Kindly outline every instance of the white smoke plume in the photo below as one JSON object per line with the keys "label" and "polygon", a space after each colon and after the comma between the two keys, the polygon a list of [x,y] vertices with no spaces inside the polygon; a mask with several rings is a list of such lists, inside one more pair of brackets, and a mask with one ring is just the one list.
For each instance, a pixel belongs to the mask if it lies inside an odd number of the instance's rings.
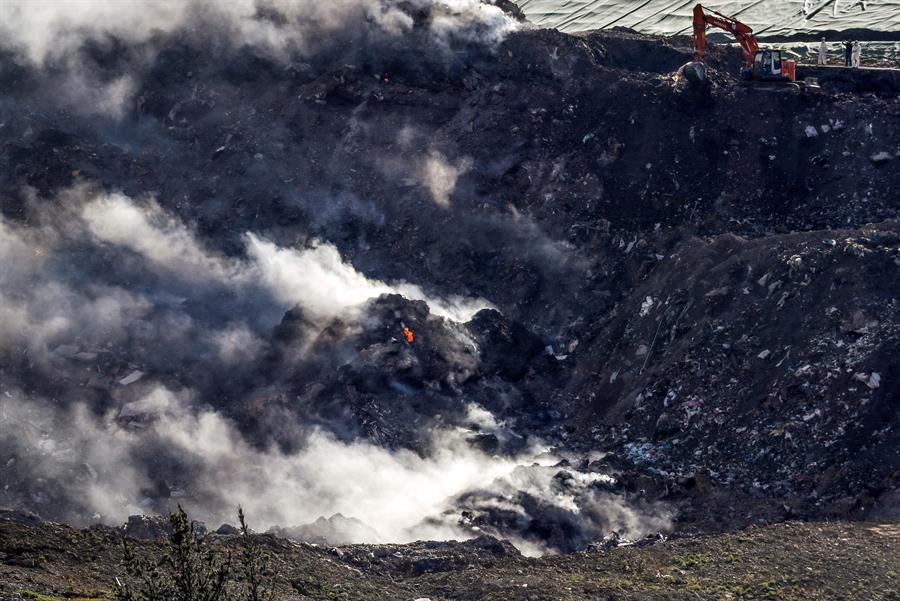
{"label": "white smoke plume", "polygon": [[430,297],[418,286],[405,282],[386,283],[366,277],[344,261],[337,249],[329,243],[313,240],[303,249],[282,248],[251,232],[246,234],[248,260],[226,260],[205,250],[185,225],[164,211],[152,200],[140,206],[122,194],[98,195],[85,205],[82,215],[88,230],[97,240],[129,249],[145,257],[152,265],[192,282],[199,283],[213,280],[236,289],[256,284],[268,290],[284,309],[299,304],[309,316],[317,320],[332,319],[359,307],[366,301],[384,294],[400,294],[412,300],[426,300],[434,314],[465,322],[481,309],[493,307],[484,299],[468,299],[453,295],[445,299]]}
{"label": "white smoke plume", "polygon": [[[491,456],[466,444],[467,430],[457,428],[434,431],[431,451],[426,457],[407,450],[391,451],[366,442],[342,443],[322,431],[311,432],[302,448],[293,452],[250,446],[229,420],[211,409],[193,408],[189,391],[172,391],[157,385],[148,385],[145,396],[97,419],[81,404],[62,410],[48,403],[29,400],[15,390],[0,393],[0,444],[9,458],[0,471],[14,467],[29,472],[31,506],[39,510],[63,493],[84,513],[74,521],[120,524],[130,515],[164,511],[179,503],[195,516],[212,524],[233,520],[234,507],[240,504],[261,528],[290,524],[303,524],[338,513],[361,521],[353,542],[407,542],[423,539],[466,539],[476,534],[455,521],[432,519],[443,513],[453,514],[455,500],[466,493],[490,494],[496,509],[521,514],[522,508],[510,500],[523,492],[556,509],[600,523],[633,538],[670,527],[668,516],[662,509],[647,517],[614,495],[589,493],[591,483],[613,479],[599,474],[578,474],[566,493],[553,486],[554,462],[559,460],[535,443],[516,457]],[[169,500],[161,502],[146,496],[151,484],[142,459],[148,452],[157,454],[157,460],[190,474],[189,482],[173,482]],[[553,547],[511,535],[512,541],[530,556],[553,552]],[[473,422],[486,423],[483,409],[471,407]],[[10,481],[0,497],[6,502],[15,501]]]}
{"label": "white smoke plume", "polygon": [[[446,498],[468,487],[484,484],[512,467],[511,459],[492,458],[466,446],[459,432],[436,432],[433,454],[425,459],[409,451],[389,452],[366,442],[341,443],[322,431],[304,435],[304,449],[292,453],[250,445],[224,415],[198,404],[194,393],[145,380],[132,384],[120,374],[87,373],[87,377],[120,379],[130,385],[109,383],[114,403],[99,416],[81,401],[67,406],[50,399],[30,398],[0,379],[0,427],[6,503],[15,503],[24,489],[28,491],[27,505],[39,510],[66,498],[76,507],[116,524],[131,514],[157,511],[143,454],[158,448],[188,465],[184,471],[194,477],[185,503],[201,515],[226,519],[237,502],[267,524],[297,524],[340,511],[374,524],[385,540],[405,540],[415,522],[441,509]],[[51,371],[62,361],[85,361],[85,366],[146,330],[162,360],[178,361],[179,348],[195,354],[206,345],[225,363],[238,365],[255,359],[265,344],[239,311],[218,327],[206,327],[182,312],[172,316],[170,306],[182,306],[171,290],[179,280],[190,290],[225,290],[238,297],[262,288],[276,300],[272,322],[296,303],[324,326],[334,317],[351,318],[362,303],[381,294],[398,293],[420,298],[464,320],[486,302],[455,299],[445,305],[408,283],[391,285],[364,276],[343,260],[335,247],[315,240],[308,248],[286,249],[248,232],[246,258],[227,257],[205,248],[187,226],[150,200],[140,201],[79,186],[60,196],[51,208],[37,209],[29,225],[0,222],[0,357],[21,356]],[[129,276],[119,287],[109,281],[121,267]],[[59,370],[61,384],[67,371]],[[77,370],[70,377],[83,378]]]}
{"label": "white smoke plume", "polygon": [[472,160],[466,157],[452,164],[443,154],[433,148],[419,166],[419,177],[423,185],[429,192],[433,200],[438,206],[445,208],[450,207],[450,197],[456,187],[459,178],[472,168]]}
{"label": "white smoke plume", "polygon": [[337,249],[330,244],[314,240],[308,248],[301,250],[281,248],[252,234],[248,234],[248,254],[254,262],[253,271],[273,294],[286,305],[300,304],[313,318],[320,319],[342,315],[348,310],[360,307],[366,300],[385,294],[399,294],[413,300],[425,300],[434,314],[458,321],[467,321],[480,310],[494,306],[484,299],[468,299],[453,295],[443,298],[430,297],[418,286],[404,282],[386,283],[368,278],[343,261]]}
{"label": "white smoke plume", "polygon": [[14,346],[23,346],[32,360],[46,361],[50,350],[70,337],[77,337],[87,345],[97,344],[102,340],[114,342],[124,335],[124,329],[127,324],[143,318],[151,308],[151,303],[141,295],[124,289],[97,282],[81,291],[69,286],[57,271],[57,246],[62,245],[62,233],[50,227],[38,228],[15,228],[0,218],[0,263],[4,266],[0,274],[0,353]]}
{"label": "white smoke plume", "polygon": [[[244,237],[247,253],[242,257],[227,257],[205,247],[188,227],[149,199],[137,202],[121,194],[100,192],[81,185],[59,196],[52,208],[36,210],[31,225],[15,224],[0,218],[0,347],[0,352],[50,368],[57,360],[114,355],[121,344],[161,362],[181,356],[195,361],[211,352],[226,364],[254,359],[265,347],[259,336],[279,323],[287,310],[299,305],[317,329],[309,333],[315,335],[336,317],[353,322],[366,302],[387,293],[427,302],[434,314],[463,322],[491,304],[483,299],[434,296],[407,282],[386,283],[363,275],[341,257],[334,245],[315,240],[300,248],[283,248],[249,231]],[[210,307],[205,311],[191,310],[191,302]]]}
{"label": "white smoke plume", "polygon": [[[424,28],[433,53],[452,57],[455,48],[476,42],[490,48],[520,25],[495,6],[475,0],[417,0],[411,3],[392,0],[331,0],[327,2],[280,0],[62,0],[4,0],[0,5],[0,35],[5,47],[16,49],[34,64],[48,67],[45,96],[52,96],[54,102],[82,114],[99,114],[119,121],[134,107],[143,72],[152,66],[161,36],[181,31],[219,46],[228,45],[234,48],[251,47],[261,54],[288,65],[321,51],[327,51],[349,40],[364,43],[391,43],[409,34],[415,27]],[[96,66],[80,52],[88,41],[100,54],[111,51],[119,40],[126,40],[135,51],[126,57],[116,57],[129,65],[125,71],[113,77],[96,73]],[[432,17],[423,24],[415,24],[413,12],[424,11]]]}
{"label": "white smoke plume", "polygon": [[[572,544],[575,549],[579,542],[599,539],[614,532],[623,539],[636,540],[650,533],[665,532],[671,528],[672,514],[669,508],[661,503],[639,504],[625,502],[621,495],[603,489],[605,485],[613,485],[615,481],[613,477],[600,473],[571,470],[565,472],[565,477],[560,479],[560,469],[546,461],[542,464],[522,464],[498,478],[487,488],[468,496],[460,505],[470,516],[494,511],[526,520],[530,517],[520,497],[527,496],[548,507],[549,519],[570,527],[571,533],[565,534],[561,529],[545,541],[526,540],[513,536],[512,541],[525,555],[542,555],[553,552],[556,545]],[[482,530],[503,537],[502,528],[492,528],[489,523]],[[458,514],[450,513],[451,518],[456,518]],[[573,541],[581,537],[585,541]]]}
{"label": "white smoke plume", "polygon": [[152,200],[141,206],[122,194],[100,194],[87,199],[81,214],[89,232],[100,242],[125,248],[141,255],[153,265],[189,281],[198,283],[213,280],[240,286],[247,277],[245,270],[239,263],[229,262],[206,251],[184,224],[165,212]]}
{"label": "white smoke plume", "polygon": [[[363,520],[357,541],[463,538],[477,531],[450,518],[463,496],[480,492],[492,500],[526,493],[593,532],[601,521],[589,509],[602,482],[588,479],[578,491],[560,492],[547,472],[532,473],[532,462],[556,463],[510,432],[496,438],[506,455],[492,455],[490,435],[503,429],[486,408],[465,410],[469,391],[488,407],[513,413],[530,400],[514,387],[541,366],[543,344],[525,327],[490,312],[465,325],[489,300],[451,294],[455,290],[498,290],[463,277],[425,284],[428,266],[452,256],[482,256],[502,239],[532,260],[518,268],[557,271],[570,261],[568,248],[552,240],[527,218],[472,215],[458,210],[473,199],[461,183],[472,159],[431,150],[432,127],[370,111],[385,85],[458,81],[517,25],[497,7],[474,0],[195,1],[0,1],[0,36],[28,56],[4,55],[29,84],[1,101],[6,129],[31,156],[47,155],[47,178],[19,180],[59,191],[70,172],[109,188],[84,186],[23,201],[13,190],[0,229],[0,504],[33,509],[53,519],[118,524],[130,514],[163,512],[180,502],[195,516],[213,523],[233,519],[234,508],[242,503],[255,524],[292,526],[337,513]],[[384,220],[404,217],[407,199],[418,204],[424,216],[466,214],[467,243],[454,251],[416,252],[384,239]],[[364,80],[360,108],[338,138],[341,151],[317,156],[298,151],[331,143],[307,138],[317,131],[303,123],[322,86],[340,96]],[[389,184],[412,174],[410,199],[356,186],[375,157],[355,151],[395,130],[408,139],[383,179]],[[268,69],[278,74],[265,92],[298,121],[270,124],[253,76]],[[625,501],[610,495],[608,511],[632,515]],[[416,345],[400,335],[412,315]],[[404,281],[403,263],[422,280]]]}
{"label": "white smoke plume", "polygon": [[[466,445],[462,431],[436,431],[433,454],[424,458],[410,451],[390,451],[365,442],[341,443],[322,431],[310,434],[303,449],[294,453],[250,447],[227,419],[212,410],[192,410],[189,394],[155,387],[120,411],[95,420],[81,404],[61,412],[46,404],[29,401],[13,391],[0,396],[0,414],[5,450],[27,464],[34,480],[31,493],[37,507],[50,502],[53,486],[66,486],[68,495],[97,515],[92,519],[114,524],[122,524],[128,515],[152,512],[160,508],[142,493],[150,483],[139,470],[141,453],[148,448],[159,448],[191,468],[192,479],[186,490],[175,490],[172,499],[205,520],[233,520],[233,508],[241,504],[260,526],[302,524],[337,512],[362,520],[378,533],[379,539],[359,542],[410,541],[418,536],[416,528],[424,518],[442,512],[453,496],[466,490],[489,485],[496,478],[512,471],[518,463],[515,459],[489,456]],[[466,536],[448,527],[440,538]],[[141,418],[142,427],[129,426],[129,420]]]}
{"label": "white smoke plume", "polygon": [[[359,310],[370,299],[389,292],[426,301],[434,311],[464,321],[487,302],[476,299],[436,299],[409,282],[387,283],[360,274],[332,245],[319,241],[287,249],[250,232],[245,235],[246,254],[231,257],[209,249],[187,225],[149,199],[139,200],[81,185],[36,208],[29,223],[0,223],[0,354],[6,365],[28,364],[24,372],[52,373],[62,399],[24,392],[22,384],[0,377],[0,471],[4,484],[0,504],[25,506],[76,522],[120,523],[129,515],[167,511],[176,501],[207,522],[228,521],[239,503],[261,526],[297,526],[338,513],[363,521],[356,535],[359,542],[400,542],[423,538],[465,538],[475,533],[453,517],[456,500],[477,490],[494,500],[527,493],[593,531],[600,522],[633,535],[663,525],[664,520],[646,520],[619,497],[598,495],[590,490],[600,476],[590,476],[575,490],[559,491],[553,483],[554,469],[521,468],[540,460],[549,466],[559,459],[543,455],[535,442],[513,456],[492,455],[468,444],[470,435],[505,431],[488,410],[471,405],[462,427],[446,425],[430,432],[426,451],[389,450],[363,440],[345,441],[309,425],[285,422],[282,427],[292,429],[290,449],[264,437],[251,441],[224,411],[209,406],[193,386],[192,379],[220,378],[253,364],[266,349],[265,330],[247,316],[268,310],[268,328],[295,304],[323,328],[333,319],[365,318]],[[223,305],[213,320],[203,320],[213,309],[191,312],[187,297],[208,297]],[[554,550],[553,546],[523,539],[515,542],[529,552]],[[176,383],[172,369],[190,370],[198,362],[200,367]],[[154,362],[168,375],[152,375]],[[270,305],[257,300],[260,293],[271,299]],[[462,367],[475,360],[466,354]]]}
{"label": "white smoke plume", "polygon": [[25,49],[32,59],[39,62],[64,56],[78,46],[86,37],[102,34],[122,35],[137,41],[146,40],[156,31],[180,26],[185,20],[190,3],[182,2],[127,1],[111,2],[92,0],[70,0],[63,2],[52,0],[6,0],[0,7],[0,30],[8,41]]}
{"label": "white smoke plume", "polygon": [[[401,36],[413,27],[413,18],[395,0],[331,0],[327,2],[275,0],[187,0],[175,2],[164,0],[126,0],[113,2],[104,0],[4,0],[0,8],[0,32],[13,44],[25,49],[34,61],[58,60],[72,52],[84,39],[92,37],[117,36],[139,44],[157,35],[200,23],[218,26],[239,45],[248,44],[281,56],[290,51],[308,52],[323,45],[331,35],[351,29],[370,28],[389,36]],[[498,7],[475,0],[416,0],[411,3],[415,10],[428,11],[433,15],[429,27],[436,41],[448,45],[456,38],[469,42],[495,43],[519,25]],[[277,11],[285,20],[258,18],[267,11]]]}

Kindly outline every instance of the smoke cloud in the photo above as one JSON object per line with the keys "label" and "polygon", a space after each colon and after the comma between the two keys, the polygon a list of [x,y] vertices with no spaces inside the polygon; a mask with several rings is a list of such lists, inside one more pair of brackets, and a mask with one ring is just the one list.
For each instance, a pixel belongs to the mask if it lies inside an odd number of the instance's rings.
{"label": "smoke cloud", "polygon": [[[6,485],[7,502],[29,489],[27,503],[40,510],[65,498],[79,499],[80,510],[63,509],[72,520],[90,511],[113,523],[130,514],[160,509],[145,470],[154,471],[142,458],[156,447],[199,480],[189,484],[195,507],[201,512],[239,502],[271,523],[297,523],[325,512],[343,511],[373,521],[389,539],[396,539],[410,516],[424,516],[448,495],[508,468],[509,461],[482,456],[443,434],[436,435],[434,455],[426,460],[409,451],[393,453],[362,442],[344,446],[322,431],[308,435],[301,455],[286,455],[275,449],[254,449],[224,416],[203,406],[194,392],[130,376],[134,365],[145,366],[185,354],[183,369],[206,355],[217,356],[222,365],[206,364],[213,373],[257,360],[266,344],[263,331],[242,317],[261,292],[272,299],[272,322],[295,304],[324,327],[333,317],[353,318],[366,300],[388,293],[404,293],[441,307],[412,284],[391,285],[365,277],[344,261],[332,245],[315,241],[307,249],[284,249],[248,232],[246,258],[227,258],[205,249],[188,227],[149,200],[139,203],[119,193],[107,194],[83,186],[65,193],[56,204],[63,209],[36,209],[34,224],[26,226],[0,221],[0,262],[7,267],[0,274],[0,351],[14,364],[17,357],[26,360],[31,373],[54,373],[70,386],[87,376],[113,396],[100,413],[81,400],[60,408],[52,399],[33,400],[23,395],[9,372],[0,381],[2,387],[3,451],[8,458],[4,480],[13,483],[15,474],[28,480]],[[196,296],[228,295],[235,314],[195,316],[177,294],[185,291]],[[450,314],[469,315],[487,302],[457,300],[445,305]],[[393,512],[378,507],[376,488],[383,486],[382,496],[404,491]],[[125,364],[103,357],[124,354]]]}
{"label": "smoke cloud", "polygon": [[[367,542],[466,537],[489,531],[536,551],[567,550],[569,543],[545,540],[531,524],[567,524],[580,545],[612,528],[634,536],[665,525],[653,510],[639,507],[606,477],[569,468],[517,430],[516,411],[540,411],[548,391],[534,373],[556,367],[541,338],[494,309],[494,294],[516,295],[509,278],[529,287],[528,302],[562,324],[571,318],[551,315],[542,289],[561,293],[573,272],[573,248],[543,231],[529,215],[488,212],[496,199],[479,198],[475,161],[432,135],[438,125],[421,106],[397,115],[384,97],[447,82],[461,90],[479,83],[464,81],[518,25],[496,6],[474,0],[405,0],[129,2],[12,0],[0,4],[1,76],[16,82],[0,102],[0,141],[10,150],[0,230],[0,504],[31,509],[49,519],[119,524],[130,514],[166,512],[177,502],[210,524],[231,519],[239,503],[259,525],[295,526],[338,513],[361,521],[350,539]],[[492,510],[512,511],[518,518],[507,526]],[[466,275],[484,267],[488,286]],[[495,177],[510,168],[505,158],[491,167]],[[465,235],[437,239],[457,227]]]}
{"label": "smoke cloud", "polygon": [[[479,0],[333,0],[329,2],[266,0],[187,0],[180,2],[149,0],[106,1],[102,0],[7,0],[0,4],[0,33],[6,45],[27,56],[29,61],[50,68],[46,89],[54,95],[55,101],[79,112],[121,119],[134,106],[138,87],[135,76],[151,70],[163,38],[184,30],[210,46],[254,49],[285,65],[343,46],[360,48],[364,62],[374,47],[391,47],[414,31],[427,42],[431,54],[452,62],[458,49],[474,43],[492,47],[520,25],[499,8]],[[97,68],[98,56],[109,55],[124,39],[134,49],[117,69],[126,71],[112,77]]]}
{"label": "smoke cloud", "polygon": [[413,300],[426,300],[434,314],[458,321],[467,321],[480,310],[494,307],[491,303],[482,299],[468,299],[454,295],[444,299],[430,298],[418,286],[404,282],[388,284],[367,278],[344,261],[333,245],[313,240],[309,248],[300,251],[280,248],[252,234],[247,235],[249,256],[255,263],[252,269],[277,299],[289,307],[299,303],[313,319],[333,318],[353,309],[358,309],[366,300],[387,294],[398,294]]}
{"label": "smoke cloud", "polygon": [[[542,456],[537,440],[511,454],[486,453],[468,442],[474,433],[510,438],[488,410],[472,405],[459,425],[447,425],[428,432],[425,449],[388,449],[365,440],[342,440],[320,427],[295,425],[287,448],[272,438],[248,437],[231,417],[210,405],[220,387],[203,390],[204,381],[230,380],[234,372],[256,372],[270,344],[270,331],[287,309],[297,306],[309,322],[320,324],[314,336],[334,321],[370,320],[367,301],[391,293],[422,300],[438,314],[464,322],[489,303],[476,299],[434,299],[409,282],[388,283],[365,276],[344,260],[334,246],[316,239],[298,248],[284,248],[252,232],[245,233],[245,255],[230,257],[205,247],[189,226],[150,199],[139,200],[78,185],[48,204],[33,196],[27,223],[0,220],[0,295],[0,351],[8,368],[0,374],[0,443],[3,504],[28,507],[45,515],[78,523],[120,523],[130,514],[165,512],[178,502],[209,522],[226,521],[239,503],[264,526],[297,525],[337,513],[362,521],[354,535],[359,542],[409,541],[419,538],[466,538],[482,530],[510,538],[531,554],[569,548],[564,542],[535,540],[490,521],[476,527],[460,516],[460,508],[511,510],[525,520],[535,519],[515,497],[540,499],[542,513],[560,513],[586,533],[584,541],[611,528],[632,536],[665,526],[665,518],[643,519],[643,514],[603,488],[611,479],[595,474],[583,476],[577,490],[559,491],[554,482],[553,456]],[[477,366],[476,340],[452,330],[444,352],[457,366],[451,376],[459,386]],[[399,395],[408,394],[401,382],[394,383]]]}
{"label": "smoke cloud", "polygon": [[332,319],[358,308],[367,300],[386,294],[399,294],[414,300],[425,300],[436,314],[460,321],[467,321],[480,310],[493,306],[483,299],[468,299],[452,295],[447,299],[430,298],[417,286],[404,282],[389,284],[368,278],[346,263],[332,244],[313,239],[304,249],[282,248],[249,231],[245,236],[248,260],[227,260],[206,250],[184,224],[165,212],[152,199],[140,206],[122,194],[99,195],[88,202],[81,213],[88,230],[97,241],[131,250],[145,258],[152,268],[162,270],[194,284],[213,281],[237,290],[258,286],[268,291],[281,307],[280,313],[298,304],[314,320]]}
{"label": "smoke cloud", "polygon": [[190,0],[183,2],[163,2],[155,0],[130,0],[126,2],[108,2],[101,0],[72,0],[62,3],[51,0],[8,0],[3,3],[0,30],[14,44],[26,49],[33,60],[41,62],[62,58],[78,47],[86,37],[116,36],[140,43],[162,33],[175,31],[199,23],[218,23],[225,34],[239,42],[282,54],[288,50],[311,52],[322,44],[324,36],[355,30],[378,31],[387,36],[401,36],[414,27],[414,12],[430,12],[429,29],[436,40],[448,46],[456,40],[496,42],[518,25],[497,7],[474,0],[415,0],[409,3],[390,0],[334,0],[330,2],[288,2],[272,0]]}
{"label": "smoke cloud", "polygon": [[[79,523],[97,520],[117,524],[130,514],[166,511],[177,500],[209,520],[225,520],[239,503],[259,521],[271,525],[299,524],[338,512],[362,520],[384,541],[406,541],[425,535],[442,538],[471,536],[462,526],[427,519],[447,510],[455,497],[471,489],[488,489],[536,455],[533,447],[510,456],[491,455],[467,444],[471,430],[454,426],[431,431],[425,452],[384,449],[364,440],[340,441],[324,430],[297,426],[292,450],[284,450],[272,441],[250,442],[228,416],[206,404],[208,394],[195,389],[200,371],[211,379],[227,378],[233,370],[255,370],[268,345],[268,331],[288,308],[299,307],[307,319],[323,328],[334,320],[372,319],[363,310],[368,300],[391,293],[425,301],[437,314],[464,322],[490,303],[476,299],[435,299],[410,282],[390,284],[367,277],[343,260],[335,246],[316,240],[301,248],[284,248],[248,231],[244,257],[229,257],[206,248],[187,225],[155,203],[78,185],[49,204],[33,197],[28,224],[0,220],[0,262],[7,267],[0,275],[1,352],[7,365],[22,367],[0,374],[4,501]],[[474,360],[463,351],[476,343],[456,332],[448,340],[448,356],[458,356],[459,370],[472,370]],[[499,429],[490,412],[471,406],[464,421],[483,433]],[[191,298],[218,298],[217,310],[192,309]],[[367,529],[359,535],[372,542]]]}
{"label": "smoke cloud", "polygon": [[423,160],[419,172],[422,183],[429,191],[433,200],[438,206],[446,208],[450,206],[450,196],[456,188],[458,178],[471,168],[473,161],[469,158],[464,158],[455,164],[450,163],[443,154],[435,150],[431,150],[427,158]]}
{"label": "smoke cloud", "polygon": [[[416,527],[423,518],[441,512],[451,496],[471,487],[483,486],[516,467],[516,459],[491,457],[468,447],[459,431],[435,432],[433,454],[424,458],[410,451],[389,451],[365,442],[341,443],[323,431],[310,434],[302,451],[286,454],[276,448],[260,449],[249,446],[230,421],[214,411],[191,409],[190,394],[156,387],[118,412],[97,419],[81,404],[62,412],[7,391],[0,401],[0,415],[3,421],[3,450],[21,473],[25,468],[33,475],[27,485],[33,506],[39,510],[60,494],[77,501],[68,518],[85,522],[78,508],[94,519],[118,525],[129,515],[165,511],[178,501],[204,520],[232,520],[234,507],[240,503],[257,522],[267,526],[308,523],[320,516],[341,513],[358,518],[375,529],[380,538],[361,542],[406,541],[416,538]],[[151,448],[161,453],[159,461],[188,471],[188,479],[179,478],[179,469],[172,469],[170,498],[165,503],[153,498],[148,477],[139,470]],[[127,419],[153,417],[144,428],[129,427]],[[463,534],[448,527],[443,537]],[[17,432],[13,424],[21,424],[25,428]],[[7,483],[7,501],[12,496]]]}
{"label": "smoke cloud", "polygon": [[[453,296],[446,299],[428,297],[418,286],[405,282],[390,284],[368,278],[344,261],[333,245],[313,239],[305,249],[282,248],[251,232],[246,233],[246,258],[225,257],[204,247],[186,225],[159,207],[152,199],[139,203],[119,193],[107,194],[83,186],[64,192],[59,202],[65,209],[56,211],[40,210],[36,215],[37,227],[17,226],[0,218],[0,259],[6,267],[0,275],[0,311],[4,317],[0,350],[25,343],[32,357],[46,359],[53,349],[75,344],[78,348],[121,343],[138,328],[157,328],[179,320],[224,357],[247,356],[262,346],[255,336],[279,322],[285,311],[298,305],[310,319],[321,324],[338,317],[353,318],[367,300],[386,294],[400,294],[410,299],[427,301],[435,314],[465,322],[490,302]],[[206,298],[218,296],[222,315],[205,315],[205,332],[185,303],[188,297]],[[248,313],[255,318],[245,323]]]}
{"label": "smoke cloud", "polygon": [[[231,519],[238,503],[263,527],[312,522],[316,518],[340,513],[360,522],[357,531],[343,534],[358,542],[407,542],[419,539],[466,539],[482,531],[510,538],[529,555],[555,551],[560,541],[543,542],[518,535],[515,530],[487,525],[474,529],[457,515],[456,504],[472,513],[471,498],[480,498],[478,509],[512,513],[524,519],[532,519],[516,500],[528,496],[548,506],[545,512],[565,514],[595,536],[601,527],[634,538],[669,527],[668,516],[661,510],[650,518],[613,494],[591,490],[595,483],[610,484],[614,479],[598,474],[576,474],[563,491],[557,483],[559,470],[550,466],[559,459],[545,452],[536,444],[514,457],[491,456],[470,446],[465,439],[472,432],[461,427],[433,432],[431,452],[425,456],[407,450],[391,451],[366,442],[342,443],[321,430],[310,433],[302,449],[288,454],[274,447],[260,449],[248,444],[230,421],[214,410],[193,408],[190,393],[153,385],[144,396],[98,419],[81,403],[64,410],[25,399],[20,393],[5,391],[0,399],[1,446],[7,459],[2,471],[31,474],[27,481],[6,478],[4,502],[16,501],[15,495],[27,491],[30,506],[40,511],[63,497],[70,500],[65,518],[78,523],[92,522],[121,523],[130,515],[163,512],[180,503],[194,515],[213,524]],[[147,472],[164,469],[169,475],[167,499],[158,499]],[[473,422],[484,422],[481,408],[471,407]],[[149,454],[157,455],[153,466],[145,462]],[[143,419],[139,428],[128,420]]]}

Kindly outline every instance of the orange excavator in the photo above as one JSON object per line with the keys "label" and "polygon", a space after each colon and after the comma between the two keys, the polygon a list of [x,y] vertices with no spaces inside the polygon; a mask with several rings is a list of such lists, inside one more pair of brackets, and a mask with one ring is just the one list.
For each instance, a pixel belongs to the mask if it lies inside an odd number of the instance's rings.
{"label": "orange excavator", "polygon": [[758,41],[750,27],[733,18],[712,10],[707,11],[701,4],[696,4],[693,13],[693,37],[696,61],[702,61],[706,53],[706,30],[708,26],[720,28],[731,33],[736,39],[743,51],[744,61],[741,72],[745,79],[788,82],[796,82],[796,61],[783,58],[780,50],[760,49]]}

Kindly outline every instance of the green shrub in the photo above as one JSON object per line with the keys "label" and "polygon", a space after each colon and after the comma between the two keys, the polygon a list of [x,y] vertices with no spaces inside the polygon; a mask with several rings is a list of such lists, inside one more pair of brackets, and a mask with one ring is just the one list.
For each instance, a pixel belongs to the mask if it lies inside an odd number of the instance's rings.
{"label": "green shrub", "polygon": [[[123,542],[125,573],[124,579],[116,579],[116,593],[118,601],[231,601],[236,598],[251,601],[269,601],[272,597],[272,589],[266,587],[265,579],[266,557],[253,540],[241,508],[238,513],[243,541],[237,569],[233,571],[229,552],[216,552],[206,537],[198,536],[195,524],[180,506],[168,517],[171,530],[165,551],[158,556],[137,556],[126,538]],[[236,596],[231,594],[236,590],[241,592]]]}

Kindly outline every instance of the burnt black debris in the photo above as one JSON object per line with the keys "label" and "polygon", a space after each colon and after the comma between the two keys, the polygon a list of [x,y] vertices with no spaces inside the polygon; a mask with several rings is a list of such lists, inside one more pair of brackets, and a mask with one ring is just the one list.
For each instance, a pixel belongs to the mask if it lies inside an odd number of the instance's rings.
{"label": "burnt black debris", "polygon": [[[483,531],[558,550],[580,550],[620,529],[596,499],[612,498],[653,517],[671,513],[681,531],[737,527],[763,519],[895,516],[900,482],[900,280],[899,173],[900,97],[890,78],[857,89],[843,78],[825,79],[815,93],[745,86],[737,79],[738,53],[715,47],[708,62],[709,87],[697,90],[675,74],[692,55],[688,38],[654,38],[620,30],[572,35],[520,26],[497,35],[480,25],[435,41],[428,10],[407,7],[412,26],[402,37],[351,26],[327,44],[277,53],[238,41],[216,27],[177,29],[134,43],[112,36],[84,40],[73,62],[35,63],[17,49],[0,51],[0,205],[4,228],[34,237],[52,229],[68,259],[54,258],[43,271],[88,296],[111,286],[132,290],[149,304],[113,343],[87,335],[53,341],[51,362],[32,357],[24,339],[0,346],[0,394],[16,390],[63,408],[79,403],[137,433],[153,422],[156,409],[131,392],[152,381],[192,393],[190,403],[226,414],[252,446],[301,449],[305,432],[317,426],[346,441],[360,440],[425,454],[435,428],[465,426],[471,443],[489,454],[514,455],[535,437],[572,457],[572,466],[522,468],[525,477],[578,506],[567,512],[508,482],[510,507],[498,509],[497,490],[470,492],[434,519],[473,533]],[[457,321],[395,290],[373,296],[352,317],[316,314],[301,304],[287,310],[259,283],[245,285],[240,296],[216,281],[204,286],[159,275],[135,252],[73,238],[66,226],[85,190],[142,199],[195,234],[200,243],[225,264],[248,262],[248,231],[282,248],[307,249],[324,242],[371,281],[414,283],[426,298],[481,298],[492,305]],[[54,519],[90,522],[93,508],[68,494],[68,484],[98,478],[89,460],[58,482],[30,476],[45,452],[11,439],[3,428],[0,502]],[[202,492],[191,487],[197,466],[153,445],[132,457],[150,483],[139,490],[148,513]],[[98,86],[128,73],[133,88],[116,110],[80,105],[54,89],[73,69]],[[225,330],[238,316],[247,322],[254,351],[239,361],[221,359],[203,334]],[[296,529],[299,537],[345,544],[333,519]],[[468,422],[471,403],[486,408],[502,425],[493,430]],[[438,557],[401,568],[411,573],[447,569]],[[27,289],[12,281],[0,299],[14,300]]]}

